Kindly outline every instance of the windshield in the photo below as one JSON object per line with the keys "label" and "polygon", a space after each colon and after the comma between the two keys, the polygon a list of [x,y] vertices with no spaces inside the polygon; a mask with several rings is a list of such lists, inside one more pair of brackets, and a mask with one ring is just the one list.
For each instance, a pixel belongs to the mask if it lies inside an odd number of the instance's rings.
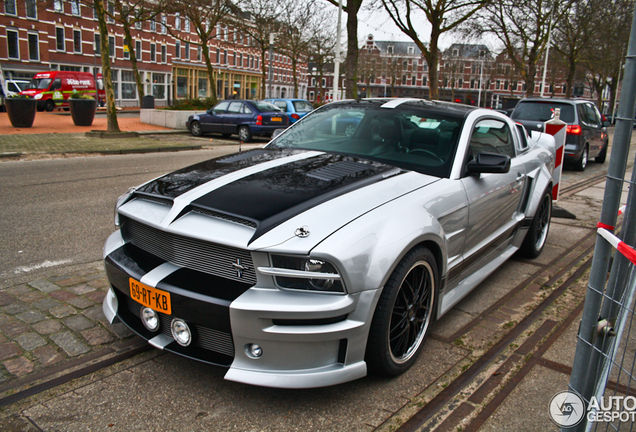
{"label": "windshield", "polygon": [[257,109],[261,112],[279,112],[284,111],[279,108],[271,103],[263,101],[256,101],[254,102],[253,102]]}
{"label": "windshield", "polygon": [[270,143],[268,148],[297,148],[315,150],[349,155],[376,161],[415,171],[440,177],[448,177],[452,166],[458,139],[463,122],[463,118],[440,113],[429,108],[415,107],[404,104],[392,109],[383,108],[375,104],[363,103],[327,105],[306,116]]}
{"label": "windshield", "polygon": [[567,103],[528,101],[530,102],[520,102],[517,106],[512,115],[512,118],[516,120],[528,120],[542,122],[547,121],[551,119],[555,108],[559,108],[561,110],[560,117],[561,120],[567,123],[573,123],[575,122],[573,105]]}
{"label": "windshield", "polygon": [[32,79],[27,88],[30,89],[48,89],[50,85],[52,79],[48,78],[44,78],[46,79]]}
{"label": "windshield", "polygon": [[296,112],[310,112],[313,110],[313,106],[309,103],[306,101],[299,100],[301,101],[293,101],[292,103],[294,106]]}

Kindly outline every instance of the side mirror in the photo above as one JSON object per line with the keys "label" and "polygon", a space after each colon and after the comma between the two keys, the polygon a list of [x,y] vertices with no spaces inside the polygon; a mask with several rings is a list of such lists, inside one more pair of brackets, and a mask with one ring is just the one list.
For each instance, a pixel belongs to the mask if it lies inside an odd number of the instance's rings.
{"label": "side mirror", "polygon": [[493,173],[506,173],[510,172],[511,160],[510,156],[486,152],[479,152],[476,158],[467,163],[467,170],[470,174]]}

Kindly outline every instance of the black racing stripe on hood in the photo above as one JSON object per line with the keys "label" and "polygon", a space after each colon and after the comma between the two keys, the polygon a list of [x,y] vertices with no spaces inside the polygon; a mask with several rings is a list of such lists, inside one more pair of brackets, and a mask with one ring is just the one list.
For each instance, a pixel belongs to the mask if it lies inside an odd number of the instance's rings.
{"label": "black racing stripe on hood", "polygon": [[284,149],[257,149],[249,151],[208,160],[167,174],[140,187],[137,191],[151,195],[168,197],[173,199],[195,188],[224,175],[258,164],[293,155],[302,152],[302,150]]}
{"label": "black racing stripe on hood", "polygon": [[323,154],[310,158],[292,162],[251,175],[214,190],[192,202],[192,205],[236,217],[242,218],[256,222],[257,228],[250,243],[279,224],[323,202],[381,180],[391,171],[400,172],[397,167],[335,154]]}

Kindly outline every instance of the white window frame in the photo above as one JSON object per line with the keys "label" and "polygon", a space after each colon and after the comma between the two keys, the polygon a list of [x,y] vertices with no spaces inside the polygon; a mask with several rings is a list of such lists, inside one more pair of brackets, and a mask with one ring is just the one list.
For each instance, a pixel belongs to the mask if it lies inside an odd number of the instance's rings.
{"label": "white window frame", "polygon": [[179,31],[181,30],[181,17],[179,12],[178,11],[175,15],[175,29]]}
{"label": "white window frame", "polygon": [[137,61],[142,61],[143,54],[142,53],[142,41],[140,40],[136,40],[135,43],[135,57]]}
{"label": "white window frame", "polygon": [[[55,27],[56,31],[55,36],[56,34],[56,48],[57,52],[65,52],[66,50],[65,30],[64,27]],[[60,43],[58,31],[61,30],[62,32],[62,47],[60,50],[59,45],[59,41]]]}
{"label": "white window frame", "polygon": [[176,40],[175,43],[175,58],[177,59],[181,59],[181,42],[180,40]]}
{"label": "white window frame", "polygon": [[[29,61],[40,61],[39,37],[39,33],[31,31],[27,33],[27,42]],[[35,37],[36,41],[35,46],[36,50],[36,54],[35,58],[32,58],[31,54],[31,37]]]}
{"label": "white window frame", "polygon": [[73,16],[81,16],[81,5],[79,1],[80,0],[71,0],[71,12]]}
{"label": "white window frame", "polygon": [[[27,19],[33,20],[37,20],[38,16],[37,5],[37,0],[26,0],[25,3],[25,15]],[[30,2],[33,9],[34,15],[32,16],[28,15],[29,11],[29,6]]]}
{"label": "white window frame", "polygon": [[[82,34],[81,30],[75,29],[73,29],[73,52],[81,54],[82,52]],[[76,50],[76,34],[78,34],[79,32],[79,51]]]}
{"label": "white window frame", "polygon": [[[4,9],[6,15],[15,16],[17,16],[17,4],[16,0],[5,0]],[[12,5],[13,11],[13,12],[8,11],[11,7]]]}
{"label": "white window frame", "polygon": [[190,44],[189,42],[185,42],[185,53],[184,60],[189,61],[190,59]]}
{"label": "white window frame", "polygon": [[[7,37],[7,55],[9,59],[20,59],[20,50],[19,35],[19,31],[16,29],[6,29]],[[16,37],[16,46],[17,56],[15,57],[10,57],[9,54],[10,50],[9,49],[9,40],[8,33],[15,33]]]}
{"label": "white window frame", "polygon": [[150,46],[150,62],[152,63],[156,63],[156,43],[152,42]]}
{"label": "white window frame", "polygon": [[63,7],[62,0],[54,0],[53,5],[54,11],[60,13],[58,12],[63,12]]}

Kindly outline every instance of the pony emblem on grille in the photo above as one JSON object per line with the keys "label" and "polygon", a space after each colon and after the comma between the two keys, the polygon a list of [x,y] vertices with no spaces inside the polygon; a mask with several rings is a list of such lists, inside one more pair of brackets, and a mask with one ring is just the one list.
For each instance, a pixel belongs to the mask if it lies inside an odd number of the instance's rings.
{"label": "pony emblem on grille", "polygon": [[249,267],[242,265],[241,260],[236,258],[236,262],[232,263],[232,267],[236,270],[237,274],[237,277],[242,278],[243,276],[243,272],[249,269]]}

